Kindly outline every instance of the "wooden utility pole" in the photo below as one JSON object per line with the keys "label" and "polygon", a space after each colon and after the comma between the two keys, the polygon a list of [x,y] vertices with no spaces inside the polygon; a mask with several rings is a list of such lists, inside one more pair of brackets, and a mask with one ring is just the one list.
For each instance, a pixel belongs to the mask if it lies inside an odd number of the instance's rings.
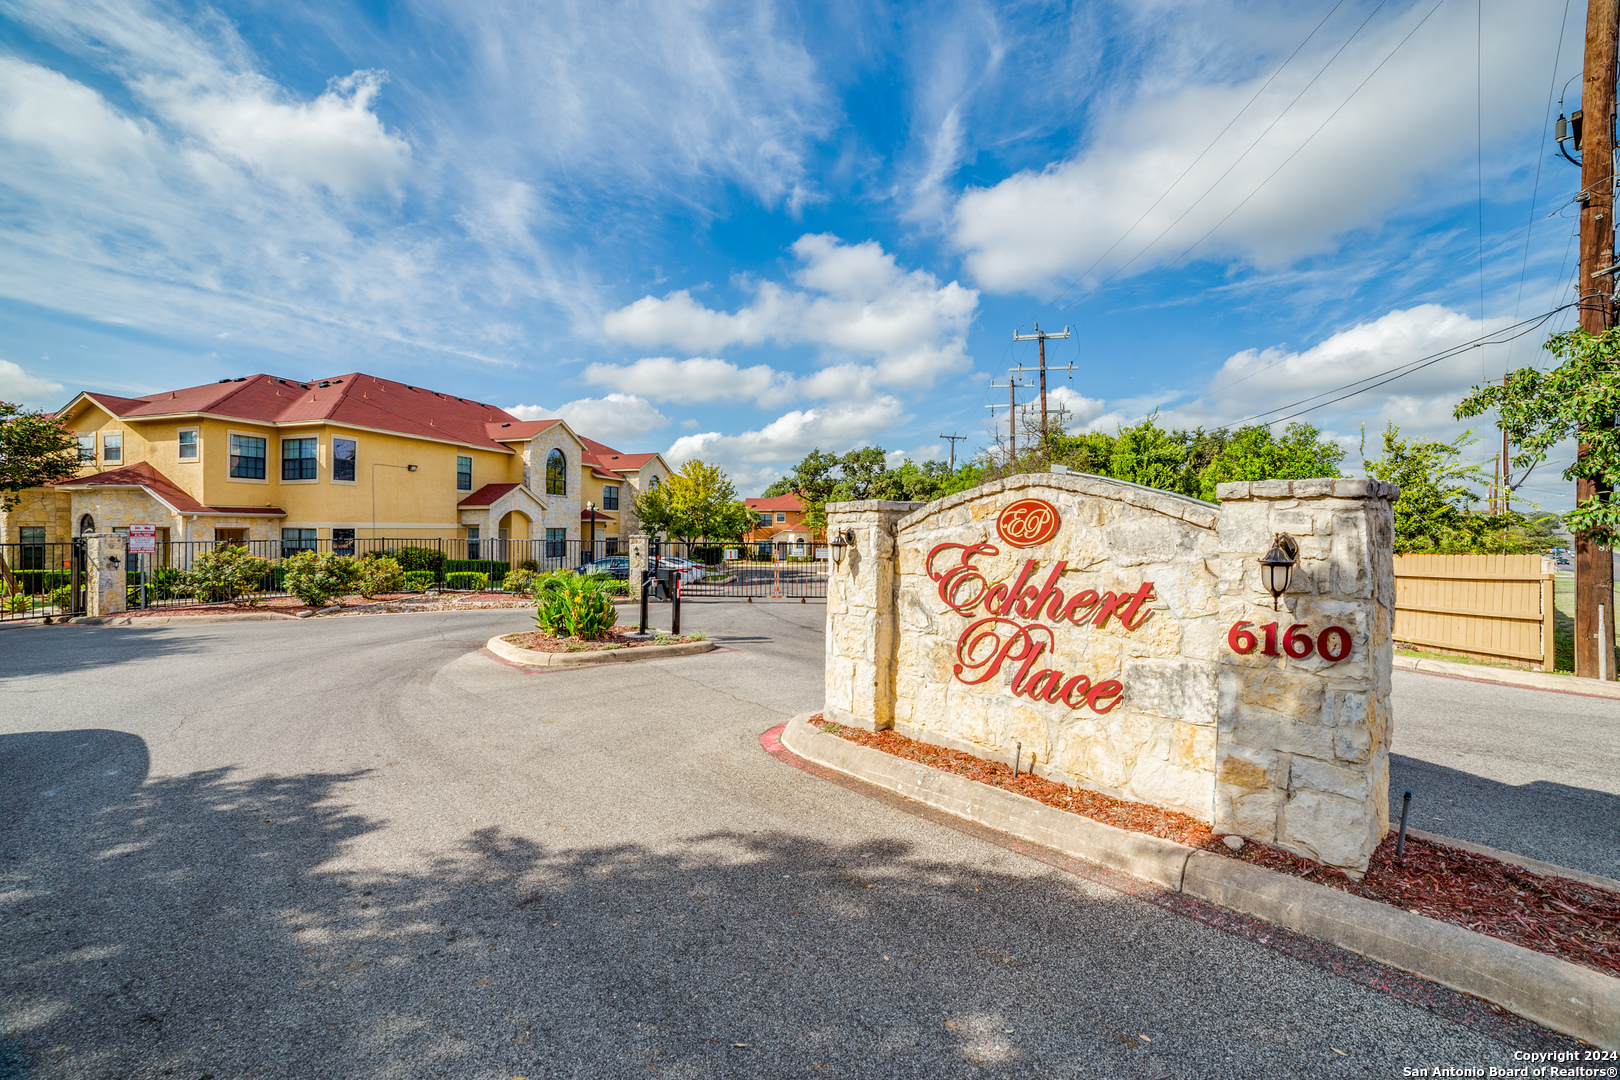
{"label": "wooden utility pole", "polygon": [[[1580,145],[1582,152],[1582,207],[1580,221],[1580,268],[1577,281],[1581,329],[1597,336],[1615,324],[1614,277],[1610,270],[1614,263],[1614,127],[1617,50],[1620,46],[1620,0],[1589,0],[1586,28]],[[1612,550],[1579,535],[1575,539],[1575,667],[1577,676],[1614,680],[1614,574]],[[1602,495],[1609,485],[1580,478],[1576,490],[1577,504]]]}
{"label": "wooden utility pole", "polygon": [[[1009,410],[1009,447],[1008,462],[1010,466],[1016,459],[1016,389],[1023,385],[1016,382],[1016,371],[1009,373],[1009,381],[1006,387],[1009,391],[1009,402],[1006,406]],[[993,404],[984,406],[992,410],[992,418],[995,410],[1004,406],[997,404]],[[997,384],[991,384],[992,389],[1002,388]]]}
{"label": "wooden utility pole", "polygon": [[[1021,335],[1015,331],[1014,341],[1038,340],[1039,344],[1039,376],[1041,431],[1043,446],[1048,432],[1048,423],[1045,343],[1049,339],[1056,340],[1067,339],[1070,335],[1070,329],[1066,325],[1062,333],[1052,334],[1042,332],[1035,322],[1033,335]],[[1073,368],[1072,363],[1068,367],[1071,372]]]}
{"label": "wooden utility pole", "polygon": [[955,442],[968,438],[957,434],[946,435],[942,433],[939,437],[945,440],[949,440],[950,448],[950,459],[949,470],[954,475]]}

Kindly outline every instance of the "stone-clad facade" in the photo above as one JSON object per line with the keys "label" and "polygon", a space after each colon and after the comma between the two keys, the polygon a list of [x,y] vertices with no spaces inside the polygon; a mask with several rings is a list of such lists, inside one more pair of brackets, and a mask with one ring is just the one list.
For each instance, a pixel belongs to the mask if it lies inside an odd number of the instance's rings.
{"label": "stone-clad facade", "polygon": [[[1076,474],[1031,474],[1000,481],[929,504],[862,502],[829,505],[829,534],[854,536],[829,580],[826,697],[828,718],[872,729],[893,728],[912,737],[1008,762],[1020,748],[1023,766],[1052,779],[1186,812],[1224,831],[1271,843],[1350,870],[1361,870],[1387,827],[1388,702],[1393,583],[1389,484],[1362,480],[1272,481],[1224,486],[1220,506],[1112,480]],[[1015,547],[999,535],[998,514],[1028,498],[1057,510],[1056,534],[1034,546]],[[1290,588],[1275,614],[1256,562],[1279,531],[1295,536],[1301,550]],[[1241,622],[1257,637],[1252,652],[1235,652],[1231,636]]]}

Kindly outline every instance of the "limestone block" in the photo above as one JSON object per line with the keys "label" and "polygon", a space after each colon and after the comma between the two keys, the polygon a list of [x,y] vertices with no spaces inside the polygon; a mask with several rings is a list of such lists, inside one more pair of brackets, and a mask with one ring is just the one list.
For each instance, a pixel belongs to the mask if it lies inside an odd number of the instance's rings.
{"label": "limestone block", "polygon": [[1292,794],[1307,790],[1313,790],[1331,793],[1358,800],[1366,800],[1372,791],[1372,776],[1367,769],[1347,769],[1301,755],[1294,755],[1291,759],[1291,768],[1288,788]]}
{"label": "limestone block", "polygon": [[1181,810],[1206,822],[1210,820],[1212,794],[1208,773],[1179,766],[1172,762],[1149,759],[1140,763],[1131,776],[1127,790],[1129,794],[1140,800]]}
{"label": "limestone block", "polygon": [[1200,528],[1212,530],[1216,527],[1219,520],[1219,509],[1212,507],[1188,506],[1183,508],[1182,513],[1183,519]]}
{"label": "limestone block", "polygon": [[1257,559],[1269,549],[1274,536],[1270,521],[1270,512],[1267,504],[1254,500],[1222,505],[1218,528],[1223,550],[1229,553],[1246,553]]}
{"label": "limestone block", "polygon": [[1250,793],[1219,791],[1216,800],[1217,809],[1215,831],[1233,833],[1264,843],[1274,843],[1277,835],[1277,821],[1284,798],[1280,793],[1270,791]]}
{"label": "limestone block", "polygon": [[1323,721],[1333,732],[1335,758],[1343,762],[1362,763],[1367,761],[1375,737],[1371,722],[1376,716],[1376,710],[1371,707],[1371,696],[1364,692],[1333,691],[1327,694],[1324,704]]}
{"label": "limestone block", "polygon": [[1334,745],[1332,730],[1315,724],[1303,723],[1285,717],[1255,709],[1245,709],[1235,717],[1230,727],[1230,738],[1222,740],[1224,750],[1234,751],[1239,747],[1270,750],[1281,753],[1298,753],[1324,760],[1332,760]]}
{"label": "limestone block", "polygon": [[127,598],[127,555],[124,537],[116,534],[89,534],[86,540],[86,563],[88,570],[86,614],[93,617],[105,616],[126,610]]}
{"label": "limestone block", "polygon": [[1128,689],[1130,707],[1171,719],[1186,719],[1198,723],[1214,723],[1217,702],[1217,667],[1210,661],[1182,660],[1133,659],[1124,661],[1122,681]]}
{"label": "limestone block", "polygon": [[1297,538],[1313,534],[1315,530],[1315,518],[1310,512],[1298,510],[1275,511],[1271,516],[1271,524],[1275,531],[1287,533]]}
{"label": "limestone block", "polygon": [[1228,482],[1217,484],[1216,489],[1216,497],[1223,505],[1228,502],[1250,498],[1251,482]]}
{"label": "limestone block", "polygon": [[1286,770],[1286,763],[1277,754],[1244,746],[1224,746],[1218,751],[1223,754],[1215,777],[1219,782],[1233,787],[1251,790],[1267,790],[1286,787],[1281,781]]}
{"label": "limestone block", "polygon": [[1333,484],[1333,496],[1342,499],[1359,499],[1367,497],[1372,491],[1370,485],[1378,482],[1363,478],[1336,479]]}
{"label": "limestone block", "polygon": [[1163,521],[1144,516],[1134,517],[1114,522],[1105,528],[1104,537],[1116,566],[1136,566],[1148,563],[1166,563],[1173,559],[1187,547],[1179,529],[1166,528]]}
{"label": "limestone block", "polygon": [[1310,675],[1297,673],[1292,670],[1241,669],[1227,667],[1222,673],[1223,678],[1229,672],[1238,675],[1237,691],[1240,708],[1255,708],[1280,716],[1317,721],[1321,711],[1324,689],[1322,681]]}
{"label": "limestone block", "polygon": [[1226,647],[1226,628],[1217,617],[1212,615],[1194,619],[1184,619],[1182,623],[1181,652],[1186,658],[1206,661],[1218,661]]}
{"label": "limestone block", "polygon": [[1292,488],[1294,496],[1301,499],[1310,499],[1328,497],[1333,496],[1336,480],[1329,478],[1312,478],[1310,479],[1297,479],[1292,482]]}
{"label": "limestone block", "polygon": [[1330,865],[1357,870],[1364,869],[1377,842],[1382,836],[1375,808],[1366,801],[1308,789],[1289,798],[1282,811],[1282,825],[1278,838],[1280,845]]}
{"label": "limestone block", "polygon": [[1215,771],[1216,730],[1213,726],[1181,723],[1172,727],[1172,745],[1171,762],[1182,768],[1194,770],[1204,775],[1206,779]]}
{"label": "limestone block", "polygon": [[1250,489],[1251,497],[1257,499],[1286,499],[1292,495],[1292,482],[1288,480],[1263,480],[1251,482]]}

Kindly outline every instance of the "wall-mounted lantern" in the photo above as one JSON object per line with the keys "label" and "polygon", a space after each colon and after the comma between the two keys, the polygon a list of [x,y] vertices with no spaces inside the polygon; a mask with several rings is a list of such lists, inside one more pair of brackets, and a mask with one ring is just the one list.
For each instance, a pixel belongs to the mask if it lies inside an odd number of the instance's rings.
{"label": "wall-mounted lantern", "polygon": [[1269,551],[1259,559],[1262,585],[1273,595],[1274,610],[1277,610],[1278,599],[1289,587],[1292,571],[1298,559],[1298,544],[1289,534],[1277,534]]}
{"label": "wall-mounted lantern", "polygon": [[856,541],[852,530],[844,530],[833,535],[830,544],[831,555],[833,563],[841,565],[844,559],[847,547],[852,546]]}

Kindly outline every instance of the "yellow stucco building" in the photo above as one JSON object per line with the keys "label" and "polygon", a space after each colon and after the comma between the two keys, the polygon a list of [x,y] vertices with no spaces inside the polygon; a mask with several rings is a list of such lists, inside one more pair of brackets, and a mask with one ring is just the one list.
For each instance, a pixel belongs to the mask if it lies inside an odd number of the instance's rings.
{"label": "yellow stucco building", "polygon": [[463,558],[578,557],[577,542],[594,532],[600,554],[634,531],[633,494],[666,478],[670,469],[658,453],[624,453],[580,436],[561,419],[522,421],[494,405],[359,373],[308,382],[258,375],[135,398],[81,392],[57,414],[79,440],[80,475],[49,487],[28,490],[10,513],[0,514],[0,543],[29,545],[59,542],[91,532],[126,531],[131,524],[154,525],[160,543],[227,540],[280,541],[282,547],[353,550],[355,542],[378,537],[451,541]]}

